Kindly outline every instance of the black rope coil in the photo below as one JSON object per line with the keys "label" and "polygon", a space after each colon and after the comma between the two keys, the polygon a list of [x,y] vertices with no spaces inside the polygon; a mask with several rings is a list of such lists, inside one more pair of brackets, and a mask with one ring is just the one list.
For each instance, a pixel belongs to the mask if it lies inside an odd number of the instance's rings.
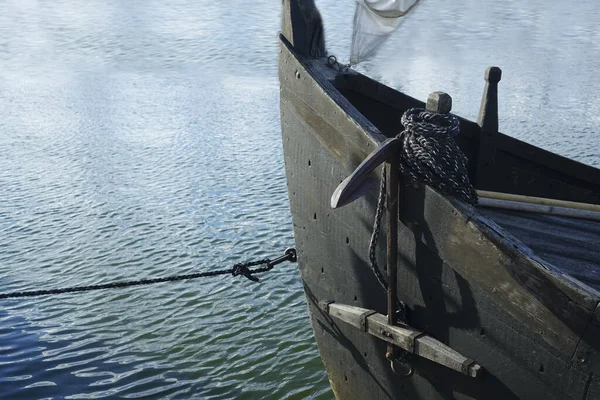
{"label": "black rope coil", "polygon": [[400,170],[413,182],[419,182],[427,184],[447,195],[457,197],[470,204],[476,204],[478,200],[477,194],[469,179],[467,169],[467,159],[454,140],[459,131],[459,120],[455,115],[431,112],[423,109],[414,108],[406,111],[403,115],[401,120],[404,130],[400,135],[402,141],[400,163]]}

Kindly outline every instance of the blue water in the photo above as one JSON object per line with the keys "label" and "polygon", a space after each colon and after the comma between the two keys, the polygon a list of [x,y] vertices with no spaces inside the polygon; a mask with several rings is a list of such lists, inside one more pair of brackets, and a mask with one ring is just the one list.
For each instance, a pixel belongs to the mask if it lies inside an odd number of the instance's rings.
{"label": "blue water", "polygon": [[[293,242],[280,139],[276,41],[281,3],[268,0],[216,2],[137,0],[57,0],[49,3],[30,0],[0,0],[0,292],[165,276],[224,268],[241,261],[277,256]],[[286,263],[261,277],[261,284],[225,277],[136,288],[0,302],[0,399],[149,398],[332,398],[332,394],[315,345],[296,266]],[[455,111],[473,119],[478,111],[485,67],[494,63],[505,70],[500,91],[501,129],[507,133],[592,165],[600,166],[598,140],[600,81],[596,79],[596,60],[600,59],[599,12],[593,0],[576,2],[565,9],[540,1],[470,2],[460,6],[441,0],[424,0],[377,57],[358,69],[421,99],[434,90],[445,90],[454,97]],[[348,58],[353,4],[320,0],[329,48],[341,61]]]}

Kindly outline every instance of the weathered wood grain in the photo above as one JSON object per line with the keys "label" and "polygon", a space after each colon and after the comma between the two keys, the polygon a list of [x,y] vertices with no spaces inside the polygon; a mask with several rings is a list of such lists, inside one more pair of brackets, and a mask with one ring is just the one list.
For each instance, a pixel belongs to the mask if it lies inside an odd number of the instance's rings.
{"label": "weathered wood grain", "polygon": [[494,208],[532,213],[543,214],[576,219],[594,221],[600,222],[600,211],[593,211],[549,205],[537,204],[521,202],[511,200],[507,200],[486,198],[480,198],[479,205],[483,207]]}
{"label": "weathered wood grain", "polygon": [[478,207],[478,212],[497,223],[504,229],[512,234],[534,251],[536,255],[556,267],[562,272],[595,289],[600,292],[600,254],[597,249],[600,242],[600,223],[592,221],[587,221],[541,214],[536,214]]}
{"label": "weathered wood grain", "polygon": [[[493,186],[487,188],[488,190],[511,193],[528,196],[546,197],[561,200],[596,204],[600,204],[600,191],[595,181],[599,171],[587,166],[574,164],[575,162],[567,159],[561,160],[559,156],[531,146],[531,151],[523,149],[529,145],[522,142],[517,144],[511,143],[517,139],[500,136],[498,137],[495,161],[495,173],[493,177]],[[564,170],[558,169],[563,163],[569,167]],[[553,164],[556,169],[552,168]]]}
{"label": "weathered wood grain", "polygon": [[[284,100],[294,107],[296,112],[303,117],[304,122],[310,125],[318,140],[333,153],[334,157],[349,166],[356,167],[384,138],[377,128],[365,118],[342,96],[335,89],[327,78],[327,74],[334,76],[336,72],[325,67],[325,60],[314,60],[304,59],[301,63],[293,56],[288,43],[282,40],[280,48],[280,82],[287,87],[294,96]],[[318,78],[318,84],[306,84]],[[315,77],[311,76],[313,71],[317,72]]]}
{"label": "weathered wood grain", "polygon": [[[581,382],[549,348],[545,342],[535,341],[531,332],[490,300],[486,301],[482,291],[475,287],[463,288],[464,282],[459,285],[462,291],[470,292],[477,300],[476,306],[467,302],[462,306],[446,294],[436,301],[448,301],[463,310],[462,316],[435,307],[427,297],[440,294],[425,283],[440,284],[422,264],[400,265],[398,293],[410,308],[409,319],[432,333],[440,340],[468,357],[479,360],[490,372],[490,376],[476,384],[462,381],[459,374],[452,374],[424,361],[417,361],[415,377],[400,381],[391,372],[385,357],[385,347],[376,339],[366,338],[358,332],[328,319],[318,307],[318,300],[334,298],[338,301],[386,312],[386,295],[368,268],[366,255],[376,196],[370,195],[338,210],[330,210],[327,192],[334,189],[334,184],[351,171],[333,158],[290,108],[282,111],[288,123],[284,133],[287,172],[294,175],[288,182],[300,268],[316,337],[323,360],[338,398],[345,399],[373,398],[444,399],[504,399],[517,398],[576,399]],[[417,268],[429,274],[409,282],[404,276]],[[410,246],[401,241],[399,259],[405,259]],[[416,307],[416,298],[425,297],[427,308]],[[481,338],[479,320],[488,330],[488,336]],[[548,372],[540,373],[537,368],[543,364]],[[447,280],[443,287],[457,285]],[[403,230],[399,235],[401,239],[407,237]],[[476,326],[460,324],[465,320]],[[454,270],[446,265],[448,273]],[[380,251],[380,259],[385,255]],[[311,165],[306,162],[310,157]]]}
{"label": "weathered wood grain", "polygon": [[[510,388],[524,385],[520,397],[525,398],[543,397],[542,392],[549,389],[562,394],[564,398],[579,398],[576,394],[582,392],[585,374],[572,367],[569,356],[559,356],[553,347],[533,333],[530,328],[508,314],[489,297],[490,293],[472,284],[445,262],[404,225],[400,225],[399,236],[400,258],[404,264],[398,267],[402,273],[398,276],[400,297],[410,308],[409,320],[412,325],[451,345],[454,349],[477,360],[493,375],[505,382],[510,382]],[[528,388],[525,382],[530,382]]]}
{"label": "weathered wood grain", "polygon": [[477,192],[480,198],[487,198],[511,201],[550,206],[568,208],[591,211],[600,212],[600,205],[577,202],[567,201],[538,197],[517,195],[508,193],[493,192],[478,190]]}
{"label": "weathered wood grain", "polygon": [[595,292],[574,286],[561,279],[561,272],[535,258],[529,250],[492,222],[478,215],[473,208],[458,202],[451,202],[430,188],[420,185],[417,189],[410,187],[411,195],[405,197],[406,201],[401,208],[401,219],[414,226],[420,239],[469,282],[489,292],[489,296],[501,307],[532,330],[561,353],[571,355],[598,300]]}
{"label": "weathered wood grain", "polygon": [[480,365],[421,331],[407,326],[398,326],[390,324],[387,317],[372,310],[341,304],[333,303],[326,306],[324,311],[333,317],[352,326],[409,352],[466,375],[475,378],[481,376],[483,371]]}

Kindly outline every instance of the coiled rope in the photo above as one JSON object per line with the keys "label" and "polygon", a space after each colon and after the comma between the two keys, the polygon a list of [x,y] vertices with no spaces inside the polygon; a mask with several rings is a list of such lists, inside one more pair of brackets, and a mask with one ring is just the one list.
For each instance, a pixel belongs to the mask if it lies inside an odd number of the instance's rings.
{"label": "coiled rope", "polygon": [[455,115],[431,112],[423,109],[414,108],[408,110],[403,114],[401,122],[405,129],[399,136],[402,140],[400,156],[400,169],[411,181],[424,183],[449,196],[457,197],[470,204],[476,204],[478,199],[476,191],[470,182],[467,171],[467,159],[453,139],[459,134],[459,120]]}

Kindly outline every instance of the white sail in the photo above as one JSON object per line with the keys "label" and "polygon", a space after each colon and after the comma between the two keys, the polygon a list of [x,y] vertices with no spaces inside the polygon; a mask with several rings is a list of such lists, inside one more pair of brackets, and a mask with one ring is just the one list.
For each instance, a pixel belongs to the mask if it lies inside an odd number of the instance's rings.
{"label": "white sail", "polygon": [[350,64],[354,65],[374,55],[383,42],[395,31],[406,16],[415,6],[420,0],[356,0],[357,2],[354,20],[354,26],[350,58]]}

